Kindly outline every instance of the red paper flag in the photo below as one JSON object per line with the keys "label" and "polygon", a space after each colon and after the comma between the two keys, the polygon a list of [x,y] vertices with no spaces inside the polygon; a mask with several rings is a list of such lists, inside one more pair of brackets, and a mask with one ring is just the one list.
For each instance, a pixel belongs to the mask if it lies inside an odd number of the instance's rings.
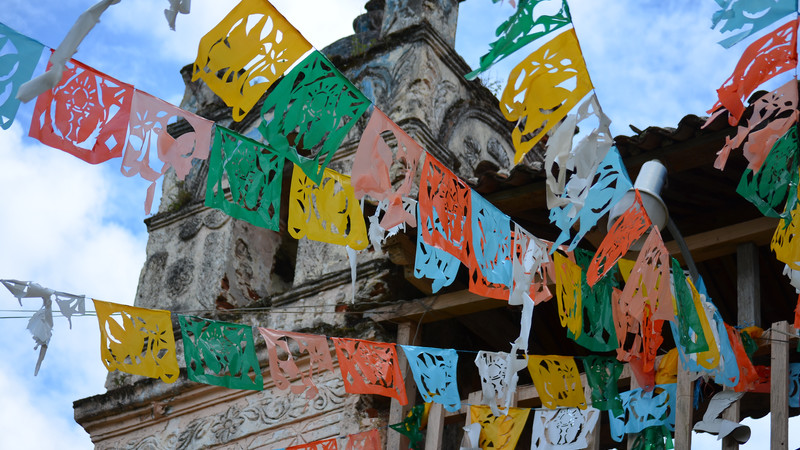
{"label": "red paper flag", "polygon": [[419,197],[419,210],[422,233],[425,243],[441,248],[459,259],[465,265],[469,265],[468,247],[472,240],[471,231],[471,196],[469,187],[440,162],[429,154],[427,154],[420,182]]}
{"label": "red paper flag", "polygon": [[651,222],[645,211],[640,194],[637,189],[633,204],[619,217],[603,240],[587,270],[587,283],[593,287],[599,279],[606,275],[622,256],[626,254],[633,243],[637,241],[647,230],[651,226]]}
{"label": "red paper flag", "polygon": [[372,430],[348,436],[348,443],[344,450],[382,450],[380,433],[375,429]]}
{"label": "red paper flag", "polygon": [[65,151],[93,165],[121,156],[123,151],[134,89],[130,86],[95,70],[75,60],[70,60],[66,64],[60,84],[53,89],[39,95],[36,102],[29,135],[47,145]]}
{"label": "red paper flag", "polygon": [[[720,107],[727,109],[729,113],[728,120],[730,125],[736,126],[745,109],[743,103],[759,85],[779,74],[795,68],[797,64],[797,34],[798,20],[792,20],[774,31],[765,35],[751,44],[744,52],[732,74],[717,91],[719,100],[707,113],[711,113]],[[720,111],[710,117],[707,124],[714,120]]]}
{"label": "red paper flag", "polygon": [[346,392],[356,394],[377,394],[397,399],[401,405],[407,405],[407,400],[404,381],[399,366],[395,343],[382,343],[357,339],[339,338],[332,338],[334,343]]}
{"label": "red paper flag", "polygon": [[317,441],[311,443],[292,446],[287,447],[286,450],[338,450],[337,442],[335,438]]}

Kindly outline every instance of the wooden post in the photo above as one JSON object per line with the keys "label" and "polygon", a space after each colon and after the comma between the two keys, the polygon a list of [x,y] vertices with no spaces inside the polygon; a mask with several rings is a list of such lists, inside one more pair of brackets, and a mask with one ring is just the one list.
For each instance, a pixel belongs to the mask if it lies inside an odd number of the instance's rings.
{"label": "wooden post", "polygon": [[426,433],[425,450],[435,450],[441,448],[442,442],[444,423],[445,415],[443,406],[438,403],[433,403],[430,408]]}
{"label": "wooden post", "polygon": [[679,359],[679,364],[677,376],[676,398],[675,431],[675,440],[674,444],[676,449],[691,449],[692,430],[693,424],[692,416],[693,412],[693,384],[688,371],[683,367],[683,363]]}
{"label": "wooden post", "polygon": [[758,250],[757,246],[751,242],[737,245],[737,289],[738,293],[737,306],[737,315],[738,325],[744,327],[754,325],[759,327],[761,322],[760,305],[760,278]]}
{"label": "wooden post", "polygon": [[788,415],[789,377],[789,339],[792,334],[788,322],[784,321],[772,324],[771,345],[770,419],[771,423],[770,450],[786,450],[788,446]]}
{"label": "wooden post", "polygon": [[[392,399],[390,408],[389,425],[401,422],[405,417],[413,405],[416,395],[416,386],[413,377],[410,373],[408,362],[402,350],[398,349],[398,361],[400,368],[402,377],[405,382],[405,387],[408,400],[408,405],[404,406],[400,405],[396,399]],[[397,340],[397,345],[415,345],[422,340],[416,323],[407,322],[403,322],[398,325]],[[387,449],[399,450],[408,448],[409,443],[408,438],[390,429],[387,438]]]}

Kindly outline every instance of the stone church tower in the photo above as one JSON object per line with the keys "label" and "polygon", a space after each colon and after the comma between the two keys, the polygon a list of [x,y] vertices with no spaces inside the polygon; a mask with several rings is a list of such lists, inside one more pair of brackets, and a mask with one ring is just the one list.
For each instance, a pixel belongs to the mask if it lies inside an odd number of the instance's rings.
{"label": "stone church tower", "polygon": [[[135,302],[136,306],[161,309],[273,329],[395,342],[397,330],[373,322],[361,312],[378,305],[424,297],[427,287],[412,275],[414,229],[380,252],[370,248],[359,253],[354,294],[346,249],[305,239],[296,241],[286,231],[286,210],[291,164],[285,169],[280,232],[259,228],[204,206],[207,166],[204,161],[181,183],[167,176],[159,212],[147,220],[149,239]],[[365,12],[354,20],[354,35],[341,39],[322,51],[378,107],[428,151],[466,181],[475,180],[479,166],[507,173],[512,167],[511,125],[503,119],[494,96],[477,81],[468,83],[462,76],[471,69],[454,50],[459,1],[455,0],[369,0]],[[386,448],[397,448],[395,432],[386,430],[391,408],[387,399],[347,394],[338,373],[326,372],[317,382],[320,395],[310,402],[301,396],[276,392],[270,376],[265,346],[259,336],[256,340],[265,383],[264,391],[239,391],[189,382],[184,375],[174,384],[115,372],[108,375],[107,393],[75,402],[75,420],[86,429],[98,449],[276,448],[381,428]],[[248,136],[258,137],[259,104],[242,122],[232,123],[230,109],[201,82],[191,82],[191,65],[182,70],[187,86],[182,107]],[[335,156],[330,168],[348,175],[366,118],[361,118]],[[189,129],[177,124],[171,131],[178,134]],[[376,206],[366,203],[364,213],[371,213]],[[184,363],[179,342],[179,363]],[[176,322],[176,340],[181,339]]]}

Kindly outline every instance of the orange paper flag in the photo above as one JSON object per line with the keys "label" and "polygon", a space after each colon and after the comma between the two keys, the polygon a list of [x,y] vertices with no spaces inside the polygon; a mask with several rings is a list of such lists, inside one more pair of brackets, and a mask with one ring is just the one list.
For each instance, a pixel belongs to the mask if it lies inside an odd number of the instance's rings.
{"label": "orange paper flag", "polygon": [[356,339],[340,338],[331,338],[334,343],[346,392],[356,394],[375,394],[395,398],[402,406],[408,403],[406,395],[404,380],[400,371],[396,349],[394,343],[382,343]]}

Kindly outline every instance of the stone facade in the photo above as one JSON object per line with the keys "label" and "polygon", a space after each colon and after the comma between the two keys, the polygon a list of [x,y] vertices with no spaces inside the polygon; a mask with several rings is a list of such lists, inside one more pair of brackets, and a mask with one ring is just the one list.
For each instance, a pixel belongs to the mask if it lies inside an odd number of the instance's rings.
{"label": "stone facade", "polygon": [[[358,254],[358,280],[353,294],[347,254],[343,248],[304,239],[295,242],[289,235],[255,227],[204,206],[207,164],[197,164],[183,183],[167,176],[159,213],[146,221],[149,234],[146,263],[142,270],[135,305],[163,309],[270,328],[338,336],[393,341],[395,333],[361,317],[357,312],[375,304],[425,296],[407,281],[407,274],[385,254],[371,248]],[[489,162],[503,171],[510,171],[514,153],[510,141],[510,126],[499,112],[496,98],[478,82],[467,82],[462,76],[471,69],[454,51],[458,0],[369,0],[365,13],[354,20],[354,33],[322,51],[367,97],[428,151],[466,180],[473,179],[478,163]],[[260,392],[230,390],[188,382],[183,375],[174,385],[113,372],[108,376],[107,393],[75,402],[75,418],[90,434],[98,449],[235,448],[277,448],[307,441],[344,435],[387,425],[388,400],[347,394],[337,372],[321,380],[321,395],[310,403],[300,396],[280,395],[272,386],[263,342],[259,348],[266,389]],[[230,110],[200,82],[189,82],[188,69],[183,70],[188,87],[181,106],[246,135],[257,136],[257,113],[252,113],[240,123],[230,122]],[[342,145],[330,167],[348,174],[366,118],[361,120]],[[225,311],[244,307],[261,309],[245,315]]]}

